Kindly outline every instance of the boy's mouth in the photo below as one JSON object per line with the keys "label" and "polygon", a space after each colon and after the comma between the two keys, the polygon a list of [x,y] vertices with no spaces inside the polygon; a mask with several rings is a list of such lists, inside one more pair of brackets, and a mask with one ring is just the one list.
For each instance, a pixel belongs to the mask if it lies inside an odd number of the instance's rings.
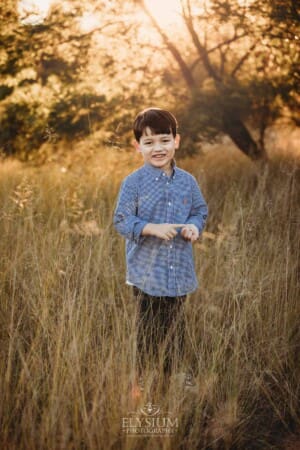
{"label": "boy's mouth", "polygon": [[152,155],[152,158],[157,159],[162,159],[167,155],[164,153],[162,154],[156,154]]}

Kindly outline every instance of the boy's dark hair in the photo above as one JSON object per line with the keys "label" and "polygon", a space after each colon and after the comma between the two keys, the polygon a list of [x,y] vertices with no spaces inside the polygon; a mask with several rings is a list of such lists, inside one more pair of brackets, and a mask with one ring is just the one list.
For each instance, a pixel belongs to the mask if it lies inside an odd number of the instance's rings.
{"label": "boy's dark hair", "polygon": [[174,137],[176,136],[178,125],[177,121],[174,115],[167,111],[162,109],[158,108],[151,107],[144,110],[139,113],[136,117],[133,126],[133,131],[136,139],[138,143],[146,127],[149,127],[154,134],[168,134],[172,133]]}

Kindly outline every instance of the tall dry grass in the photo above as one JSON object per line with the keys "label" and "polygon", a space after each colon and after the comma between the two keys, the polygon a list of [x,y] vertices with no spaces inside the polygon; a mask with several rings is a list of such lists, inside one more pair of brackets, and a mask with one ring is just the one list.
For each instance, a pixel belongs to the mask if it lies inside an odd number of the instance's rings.
{"label": "tall dry grass", "polygon": [[163,449],[167,450],[204,449],[282,449],[282,438],[299,430],[300,387],[299,216],[300,173],[298,165],[276,159],[267,166],[257,167],[243,159],[206,156],[198,161],[183,161],[181,165],[194,173],[199,180],[210,210],[208,224],[200,242],[195,245],[195,256],[200,288],[188,298],[186,306],[188,337],[184,361],[180,362],[182,371],[187,365],[193,372],[198,385],[190,394],[171,383],[168,391],[163,394],[160,383],[147,385],[141,402],[149,400],[173,411],[179,422],[178,434],[172,438],[127,438],[121,434],[121,418],[134,408],[129,390],[134,375],[135,305],[129,287],[124,284],[125,265],[123,241],[112,228],[111,220],[120,181],[113,168],[99,167],[95,170],[59,170],[58,166],[38,169],[20,169],[13,164],[4,164],[1,170],[0,194],[1,198],[1,264],[0,269],[1,303],[0,415],[1,421],[1,449],[35,450],[84,449]]}

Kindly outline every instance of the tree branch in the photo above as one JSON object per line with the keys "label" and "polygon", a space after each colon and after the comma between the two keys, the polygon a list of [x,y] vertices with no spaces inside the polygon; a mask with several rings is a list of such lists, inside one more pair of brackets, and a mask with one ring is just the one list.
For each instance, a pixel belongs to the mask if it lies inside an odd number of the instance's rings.
{"label": "tree branch", "polygon": [[188,86],[188,87],[192,89],[196,87],[196,83],[192,74],[188,66],[183,59],[179,51],[175,45],[171,42],[151,13],[146,6],[144,1],[142,0],[140,4],[142,8],[146,14],[150,19],[155,28],[161,36],[165,44],[174,57],[178,64],[180,68],[184,78]]}
{"label": "tree branch", "polygon": [[[213,52],[222,48],[223,46],[228,45],[233,42],[237,40],[247,36],[246,32],[245,34],[239,35],[240,36],[235,36],[226,40],[221,43],[218,44],[210,49],[206,50],[207,54],[209,54]],[[190,70],[193,71],[197,64],[202,60],[202,56],[201,56],[195,60],[190,67]]]}
{"label": "tree branch", "polygon": [[207,50],[201,43],[197,34],[194,27],[193,22],[191,11],[190,1],[187,0],[187,6],[188,14],[182,4],[183,17],[186,24],[188,30],[192,38],[192,40],[195,46],[207,72],[215,81],[221,81],[221,77],[219,75],[215,70],[210,62]]}
{"label": "tree branch", "polygon": [[235,41],[247,36],[247,33],[243,33],[242,35],[234,35],[233,37],[226,40],[219,44],[218,44],[210,49],[207,50],[207,52],[208,54],[213,52],[213,51],[217,50],[225,45],[227,45]]}
{"label": "tree branch", "polygon": [[231,72],[230,75],[232,77],[234,77],[237,72],[241,67],[254,49],[259,41],[258,39],[257,41],[252,44],[252,45],[239,61],[235,66]]}

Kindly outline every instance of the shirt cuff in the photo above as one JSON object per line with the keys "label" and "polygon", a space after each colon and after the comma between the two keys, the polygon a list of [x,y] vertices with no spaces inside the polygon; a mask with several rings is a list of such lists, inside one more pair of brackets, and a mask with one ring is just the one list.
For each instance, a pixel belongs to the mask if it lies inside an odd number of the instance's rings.
{"label": "shirt cuff", "polygon": [[199,220],[197,220],[189,219],[186,223],[186,225],[191,224],[192,224],[197,227],[199,233],[199,237],[201,233],[203,228],[199,226]]}
{"label": "shirt cuff", "polygon": [[146,221],[141,220],[139,223],[135,224],[133,232],[134,240],[137,244],[140,243],[141,239],[145,237],[143,236],[141,236],[142,231],[145,226],[148,222]]}

